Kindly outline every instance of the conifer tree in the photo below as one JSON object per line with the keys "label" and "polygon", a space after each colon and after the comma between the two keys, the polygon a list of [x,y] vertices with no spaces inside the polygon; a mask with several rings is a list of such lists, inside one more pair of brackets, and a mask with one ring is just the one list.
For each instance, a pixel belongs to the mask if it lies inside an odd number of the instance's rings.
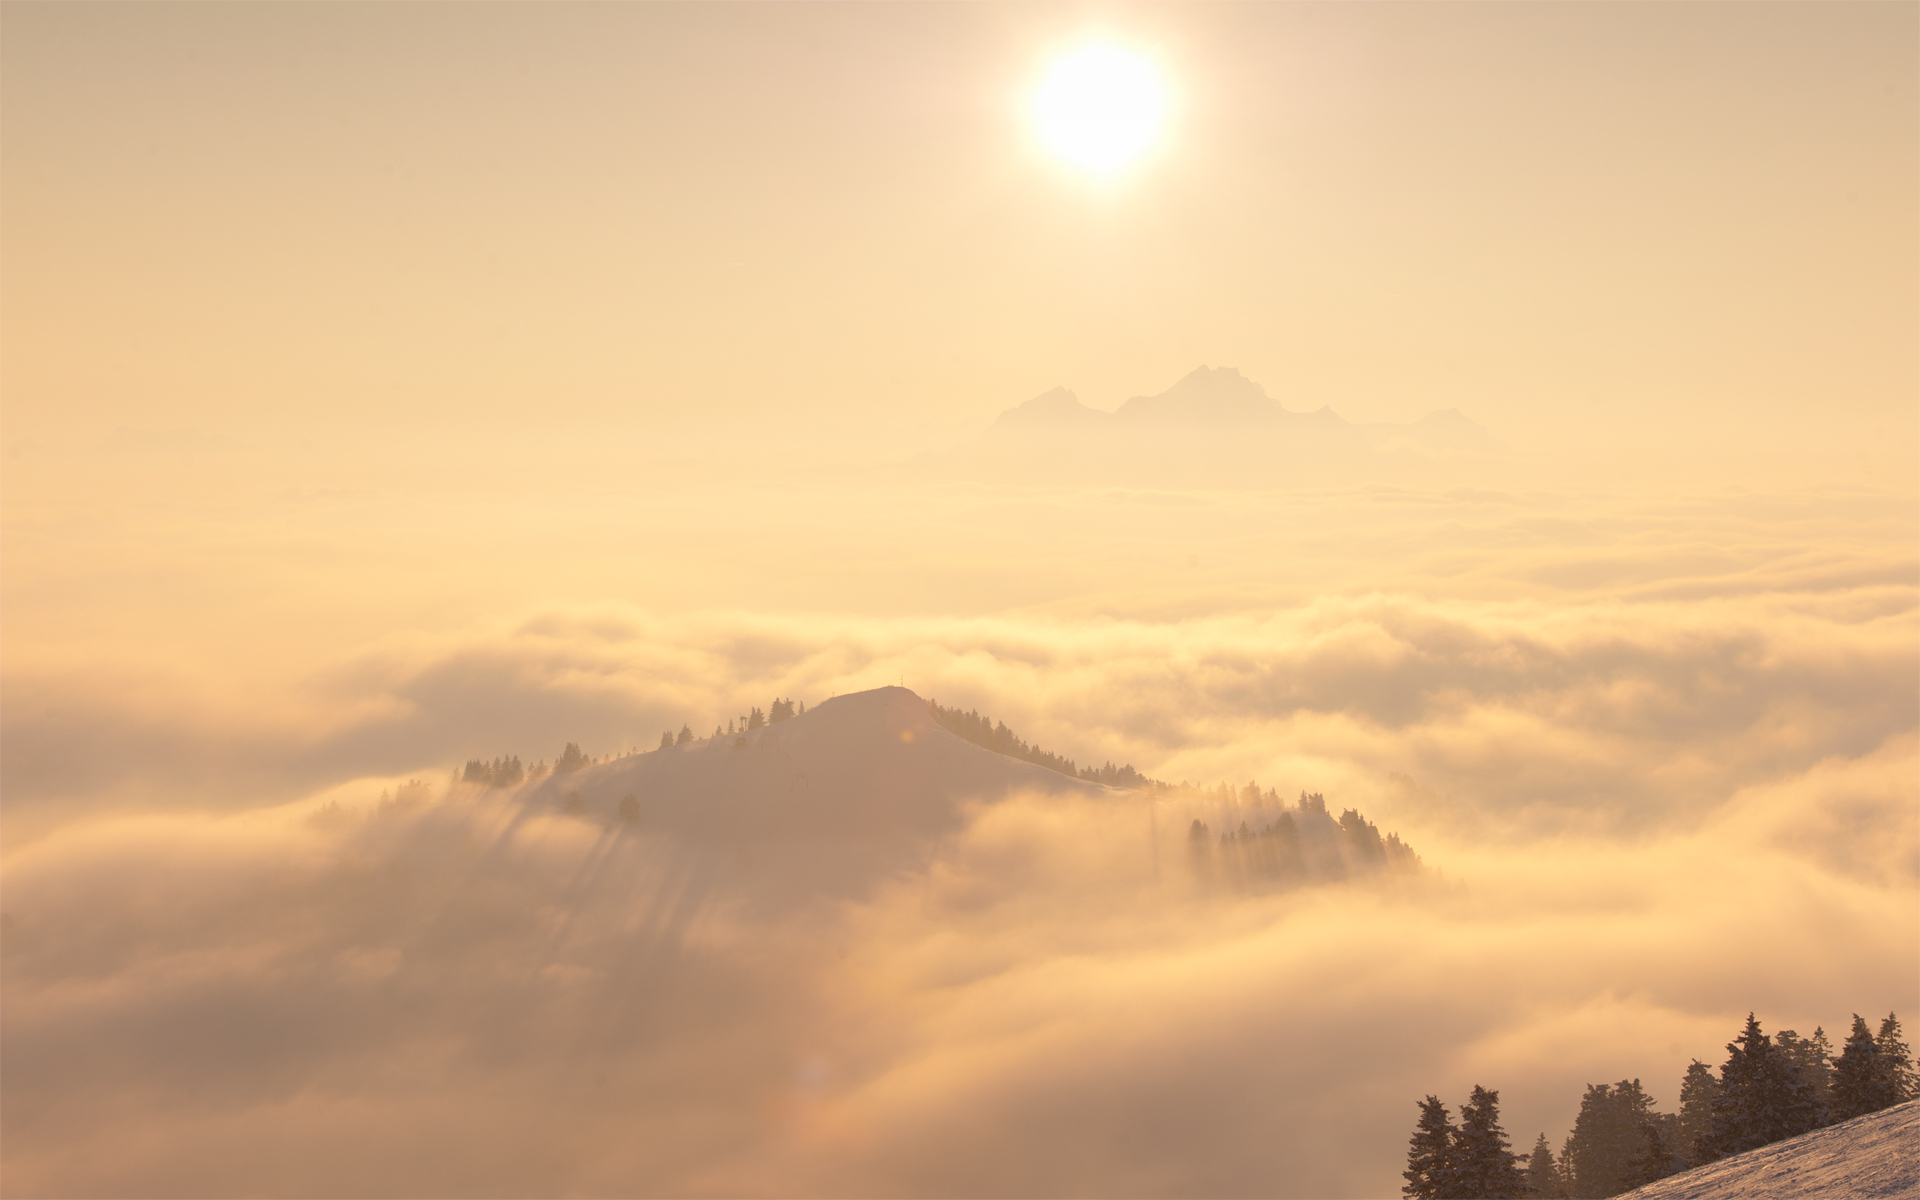
{"label": "conifer tree", "polygon": [[1403,1194],[1413,1200],[1442,1200],[1455,1194],[1452,1188],[1452,1150],[1455,1131],[1447,1107],[1435,1096],[1429,1095],[1420,1104],[1420,1115],[1410,1140],[1407,1169],[1402,1173],[1407,1182],[1402,1189]]}
{"label": "conifer tree", "polygon": [[1775,1034],[1775,1043],[1790,1062],[1813,1107],[1811,1126],[1817,1129],[1829,1123],[1831,1069],[1829,1059],[1830,1048],[1823,1030],[1818,1027],[1811,1038],[1800,1038],[1794,1030],[1782,1030]]}
{"label": "conifer tree", "polygon": [[694,740],[694,735],[689,725],[683,724],[683,728],[676,737],[675,742],[678,745],[682,745],[687,744]]}
{"label": "conifer tree", "polygon": [[1689,1165],[1699,1165],[1711,1159],[1712,1105],[1720,1087],[1710,1067],[1696,1059],[1690,1064],[1681,1085],[1676,1149]]}
{"label": "conifer tree", "polygon": [[1713,1108],[1711,1149],[1717,1157],[1736,1154],[1813,1129],[1813,1100],[1792,1064],[1764,1033],[1751,1012],[1741,1036],[1727,1046],[1730,1054],[1720,1073],[1721,1087]]}
{"label": "conifer tree", "polygon": [[1449,1165],[1450,1183],[1446,1195],[1486,1200],[1514,1200],[1527,1194],[1526,1181],[1498,1119],[1498,1093],[1475,1084],[1469,1102],[1461,1108],[1461,1124],[1453,1137]]}
{"label": "conifer tree", "polygon": [[1823,1027],[1816,1026],[1815,1033],[1806,1041],[1810,1080],[1814,1091],[1818,1126],[1824,1126],[1831,1123],[1832,1048]]}
{"label": "conifer tree", "polygon": [[525,768],[517,756],[504,756],[494,761],[492,772],[494,785],[500,787],[516,787],[526,778]]}
{"label": "conifer tree", "polygon": [[1629,1161],[1625,1184],[1628,1189],[1637,1188],[1676,1173],[1687,1166],[1673,1145],[1677,1138],[1677,1119],[1671,1114],[1651,1113],[1642,1121],[1642,1148]]}
{"label": "conifer tree", "polygon": [[1858,1015],[1853,1013],[1853,1028],[1834,1063],[1834,1121],[1847,1121],[1884,1108],[1878,1084],[1886,1072],[1880,1066],[1880,1046],[1874,1043],[1874,1033]]}
{"label": "conifer tree", "polygon": [[662,750],[670,748],[674,745],[674,735],[670,732],[663,732],[659,746]]}
{"label": "conifer tree", "polygon": [[1845,1121],[1887,1107],[1893,1102],[1893,1090],[1888,1085],[1892,1075],[1882,1063],[1880,1048],[1866,1022],[1856,1012],[1850,1034],[1840,1056],[1835,1062],[1832,1089],[1831,1119],[1835,1122]]}
{"label": "conifer tree", "polygon": [[1543,1131],[1538,1136],[1526,1169],[1526,1178],[1530,1195],[1552,1200],[1562,1200],[1567,1194],[1558,1165]]}
{"label": "conifer tree", "polygon": [[585,755],[577,744],[569,742],[554,764],[554,773],[558,775],[577,771],[591,764],[591,760]]}
{"label": "conifer tree", "polygon": [[1584,1198],[1607,1197],[1625,1190],[1630,1163],[1643,1147],[1639,1116],[1631,1099],[1623,1105],[1609,1084],[1590,1084],[1586,1090],[1562,1159],[1562,1171],[1567,1175],[1569,1196]]}
{"label": "conifer tree", "polygon": [[1915,1070],[1910,1051],[1902,1036],[1902,1031],[1896,1015],[1890,1012],[1881,1025],[1875,1041],[1891,1098],[1890,1103],[1897,1104],[1916,1098]]}

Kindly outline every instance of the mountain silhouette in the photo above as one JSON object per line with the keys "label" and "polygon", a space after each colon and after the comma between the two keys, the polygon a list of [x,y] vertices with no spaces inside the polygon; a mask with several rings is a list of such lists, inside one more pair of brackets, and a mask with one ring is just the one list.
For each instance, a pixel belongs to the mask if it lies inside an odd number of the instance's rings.
{"label": "mountain silhouette", "polygon": [[803,714],[749,731],[715,736],[543,777],[520,790],[523,819],[547,813],[576,817],[611,831],[669,838],[683,856],[734,876],[742,895],[776,905],[859,895],[880,879],[924,865],[940,840],[964,827],[971,804],[996,802],[1016,793],[1113,798],[1123,793],[975,746],[940,726],[926,701],[904,687],[884,687],[827,700]]}
{"label": "mountain silhouette", "polygon": [[1210,368],[1202,365],[1156,396],[1132,396],[1113,415],[1118,422],[1135,424],[1272,423],[1296,416],[1266,394],[1262,387],[1232,367]]}
{"label": "mountain silhouette", "polygon": [[1063,387],[1056,387],[1000,414],[994,423],[996,428],[1015,429],[1078,427],[1084,428],[1110,421],[1110,414],[1085,405],[1070,391]]}
{"label": "mountain silhouette", "polygon": [[[511,794],[524,820],[555,815],[583,820],[613,839],[628,833],[669,840],[689,859],[740,866],[744,891],[778,903],[857,894],[880,878],[921,867],[943,839],[962,830],[982,807],[1018,796],[1043,802],[1092,800],[1121,825],[1158,828],[1166,843],[1153,851],[1187,858],[1199,885],[1233,891],[1328,882],[1385,870],[1419,868],[1413,850],[1350,810],[1335,818],[1317,793],[1290,808],[1274,794],[1159,784],[1140,777],[1136,788],[1111,787],[1027,760],[1039,752],[972,714],[948,710],[949,728],[928,702],[904,687],[884,687],[831,699],[800,715],[747,731],[722,734],[534,778]],[[1001,750],[978,729],[970,739],[967,718],[1006,737]],[[1213,830],[1193,845],[1188,826]]]}
{"label": "mountain silhouette", "polygon": [[989,751],[955,736],[936,722],[926,701],[905,687],[884,687],[831,699],[798,716],[743,733],[702,739],[544,779],[530,796],[535,803],[564,808],[571,794],[583,807],[612,812],[622,796],[634,795],[641,826],[700,839],[738,843],[805,837],[868,840],[935,835],[958,826],[964,801],[998,798],[1016,790],[1104,796],[1112,790]]}
{"label": "mountain silhouette", "polygon": [[1389,477],[1445,459],[1505,453],[1484,427],[1453,408],[1433,413],[1411,423],[1354,424],[1326,405],[1309,412],[1290,410],[1236,368],[1202,365],[1157,394],[1131,397],[1112,413],[1089,407],[1065,387],[1055,387],[1003,412],[983,434],[948,452],[923,456],[915,468],[964,478],[1025,483],[1193,487],[1263,487]]}

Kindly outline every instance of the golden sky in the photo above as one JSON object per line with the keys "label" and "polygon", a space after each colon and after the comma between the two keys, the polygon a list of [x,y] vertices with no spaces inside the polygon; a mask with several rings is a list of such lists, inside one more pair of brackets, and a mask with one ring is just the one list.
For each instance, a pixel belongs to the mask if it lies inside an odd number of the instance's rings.
{"label": "golden sky", "polygon": [[[1277,6],[426,6],[15,6],[9,10],[4,92],[8,437],[101,437],[123,426],[428,437],[753,422],[940,425],[978,419],[1058,383],[1107,409],[1206,363],[1235,365],[1298,410],[1331,404],[1351,420],[1403,420],[1457,406],[1524,446],[1716,442],[1802,454],[1914,439],[1917,161],[1914,13],[1907,5],[1299,5]],[[1092,186],[1042,153],[1027,126],[1026,100],[1052,57],[1091,37],[1136,49],[1160,66],[1173,100],[1169,127],[1151,161],[1116,186]]]}

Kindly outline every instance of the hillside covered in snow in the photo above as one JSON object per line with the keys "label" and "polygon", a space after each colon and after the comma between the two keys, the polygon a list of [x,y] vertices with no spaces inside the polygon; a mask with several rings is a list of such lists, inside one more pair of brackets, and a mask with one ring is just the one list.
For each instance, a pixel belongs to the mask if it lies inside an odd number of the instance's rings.
{"label": "hillside covered in snow", "polygon": [[1638,1200],[1902,1200],[1920,1199],[1920,1099],[1721,1160],[1652,1183],[1623,1195]]}

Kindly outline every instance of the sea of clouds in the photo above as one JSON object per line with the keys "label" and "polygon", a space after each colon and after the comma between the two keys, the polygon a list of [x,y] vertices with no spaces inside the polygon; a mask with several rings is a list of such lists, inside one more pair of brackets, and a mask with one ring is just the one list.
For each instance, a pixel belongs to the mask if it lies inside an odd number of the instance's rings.
{"label": "sea of clouds", "polygon": [[[1851,491],[1629,500],[1597,493],[1363,492],[1293,496],[958,490],[905,503],[822,489],[795,507],[715,491],[665,531],[626,524],[663,504],[660,493],[545,503],[539,537],[511,532],[485,499],[432,520],[405,497],[169,515],[165,528],[207,550],[207,575],[249,586],[332,537],[362,547],[359,576],[285,601],[306,659],[251,665],[172,592],[180,635],[167,653],[107,655],[48,616],[4,668],[3,1186],[9,1194],[1393,1194],[1418,1098],[1497,1087],[1515,1141],[1565,1134],[1585,1083],[1640,1076],[1667,1109],[1690,1057],[1715,1062],[1750,1007],[1771,1028],[1843,1029],[1850,1012],[1916,1014],[1920,903],[1918,600],[1904,502]],[[543,813],[448,784],[466,758],[646,749],[686,722],[701,734],[754,706],[894,684],[1004,720],[1025,738],[1084,762],[1125,761],[1158,778],[1319,791],[1413,843],[1425,876],[1244,895],[1204,886],[1145,802],[1018,798],[971,808],[962,832],[829,897],[796,890],[746,850]],[[470,564],[478,512],[516,567],[491,584]],[[17,514],[11,536],[30,566],[82,575]],[[327,636],[300,614],[386,612]],[[439,611],[425,579],[449,579],[476,599]],[[92,568],[107,587],[126,560],[103,551]]]}

